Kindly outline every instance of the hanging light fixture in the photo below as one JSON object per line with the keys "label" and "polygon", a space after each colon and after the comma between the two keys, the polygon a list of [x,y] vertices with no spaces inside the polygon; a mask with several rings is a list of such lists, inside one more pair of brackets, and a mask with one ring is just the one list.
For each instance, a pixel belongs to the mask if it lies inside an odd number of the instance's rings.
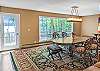
{"label": "hanging light fixture", "polygon": [[79,15],[78,8],[80,7],[77,6],[72,6],[71,9],[71,14],[67,19],[68,22],[82,22],[82,19]]}

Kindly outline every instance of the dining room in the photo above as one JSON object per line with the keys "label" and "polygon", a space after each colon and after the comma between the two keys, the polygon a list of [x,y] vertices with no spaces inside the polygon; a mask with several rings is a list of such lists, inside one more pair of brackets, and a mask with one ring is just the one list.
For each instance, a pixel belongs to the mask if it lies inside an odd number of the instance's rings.
{"label": "dining room", "polygon": [[42,0],[33,0],[35,1],[29,0],[21,0],[15,1],[11,0],[7,1],[8,0],[1,0],[0,3],[0,71],[100,71],[100,1],[98,0],[86,0],[82,1],[78,0],[49,0],[51,1],[46,0],[40,1]]}

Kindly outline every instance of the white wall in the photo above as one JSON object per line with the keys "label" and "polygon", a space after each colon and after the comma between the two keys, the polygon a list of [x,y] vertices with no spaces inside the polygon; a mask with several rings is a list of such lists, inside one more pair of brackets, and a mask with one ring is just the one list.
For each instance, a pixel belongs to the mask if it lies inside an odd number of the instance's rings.
{"label": "white wall", "polygon": [[94,15],[90,16],[87,16],[83,17],[83,19],[81,31],[81,35],[93,35],[93,33],[97,33],[97,31],[98,19],[99,15]]}

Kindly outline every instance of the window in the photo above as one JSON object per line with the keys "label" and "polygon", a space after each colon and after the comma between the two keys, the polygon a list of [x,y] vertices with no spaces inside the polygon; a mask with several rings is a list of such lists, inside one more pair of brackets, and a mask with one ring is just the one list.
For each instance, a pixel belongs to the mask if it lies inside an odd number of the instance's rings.
{"label": "window", "polygon": [[66,18],[50,17],[44,16],[39,16],[39,36],[40,34],[39,39],[40,41],[47,40],[52,38],[52,34],[53,32],[57,32],[60,36],[61,38],[61,33],[64,32],[66,32],[68,35],[69,37],[73,31],[73,23],[69,22],[67,22]]}

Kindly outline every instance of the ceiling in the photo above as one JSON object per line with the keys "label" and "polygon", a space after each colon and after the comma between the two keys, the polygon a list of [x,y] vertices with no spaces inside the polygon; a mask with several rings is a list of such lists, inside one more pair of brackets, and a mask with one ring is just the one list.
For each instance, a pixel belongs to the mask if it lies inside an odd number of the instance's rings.
{"label": "ceiling", "polygon": [[11,7],[18,8],[28,9],[40,11],[49,12],[57,13],[66,14],[72,14],[70,12],[70,8],[73,6],[78,6],[79,8],[79,15],[81,16],[92,15],[96,14],[100,14],[100,0],[0,0],[0,5],[3,6]]}

